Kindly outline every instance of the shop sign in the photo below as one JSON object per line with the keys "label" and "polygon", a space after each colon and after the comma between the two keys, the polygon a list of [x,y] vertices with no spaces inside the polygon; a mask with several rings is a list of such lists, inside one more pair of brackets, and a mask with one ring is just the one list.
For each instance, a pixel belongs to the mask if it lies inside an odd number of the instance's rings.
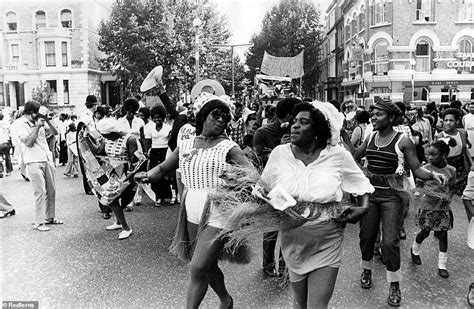
{"label": "shop sign", "polygon": [[[469,81],[466,80],[462,81],[429,81],[429,85],[440,86],[448,86],[465,85],[469,85],[473,84],[473,81]],[[417,86],[416,83],[415,86]]]}
{"label": "shop sign", "polygon": [[447,63],[447,67],[452,68],[456,68],[460,70],[466,70],[470,71],[474,69],[474,53],[456,53],[456,57],[459,59],[448,61]]}
{"label": "shop sign", "polygon": [[387,87],[373,87],[372,90],[373,93],[376,94],[389,94],[391,93],[391,89]]}

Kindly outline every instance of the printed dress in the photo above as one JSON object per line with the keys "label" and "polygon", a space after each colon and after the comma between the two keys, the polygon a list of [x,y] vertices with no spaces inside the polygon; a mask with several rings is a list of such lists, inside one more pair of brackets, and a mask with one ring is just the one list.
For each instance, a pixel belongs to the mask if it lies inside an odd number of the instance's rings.
{"label": "printed dress", "polygon": [[434,172],[441,173],[449,180],[449,186],[443,186],[435,180],[429,180],[424,183],[423,188],[424,194],[422,195],[418,212],[415,217],[415,223],[419,229],[432,231],[444,231],[452,229],[453,225],[453,215],[450,207],[450,203],[453,192],[449,190],[456,180],[456,170],[453,166],[447,165],[442,168],[436,167],[430,164],[423,166],[429,170]]}

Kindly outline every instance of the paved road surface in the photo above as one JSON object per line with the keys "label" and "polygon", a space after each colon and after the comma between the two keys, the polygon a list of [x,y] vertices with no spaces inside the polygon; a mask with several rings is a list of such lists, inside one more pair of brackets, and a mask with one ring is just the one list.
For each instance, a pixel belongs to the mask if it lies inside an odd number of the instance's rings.
{"label": "paved road surface", "polygon": [[[80,178],[63,178],[64,167],[57,167],[57,216],[66,222],[61,226],[53,226],[50,232],[40,232],[33,230],[31,224],[34,220],[33,194],[30,183],[26,183],[16,170],[10,177],[0,179],[0,190],[15,206],[18,215],[0,220],[1,232],[1,300],[39,301],[40,308],[183,308],[188,278],[187,266],[169,254],[167,249],[171,241],[178,213],[178,206],[155,208],[150,201],[126,215],[135,233],[127,240],[119,241],[117,232],[103,230],[113,219],[105,221],[97,211],[95,196],[84,195]],[[403,308],[463,308],[467,306],[466,299],[468,284],[474,281],[474,251],[468,249],[466,242],[467,220],[460,198],[455,198],[452,204],[455,220],[454,228],[449,234],[449,252],[448,269],[451,275],[449,279],[442,279],[437,274],[437,243],[434,237],[430,237],[423,243],[422,254],[423,265],[415,267],[410,261],[409,247],[413,239],[414,228],[413,219],[415,206],[411,208],[407,224],[408,239],[402,242],[402,268],[404,279],[402,284]],[[261,262],[260,238],[254,241],[254,259],[246,266],[222,263],[229,291],[233,296],[236,308],[292,308],[292,292],[290,288],[281,288],[273,280],[263,276],[260,268]],[[378,260],[374,272],[374,287],[368,291],[359,287],[359,270],[358,225],[348,225],[346,230],[345,255],[330,305],[339,308],[387,308],[386,301],[388,290],[384,267]],[[218,299],[210,289],[203,303],[203,308],[218,308]]]}

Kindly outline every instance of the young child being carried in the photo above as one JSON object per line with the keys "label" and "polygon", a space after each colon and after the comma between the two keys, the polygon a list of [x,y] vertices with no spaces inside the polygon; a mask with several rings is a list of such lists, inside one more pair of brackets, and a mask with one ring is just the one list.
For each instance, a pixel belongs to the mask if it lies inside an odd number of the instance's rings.
{"label": "young child being carried", "polygon": [[448,184],[444,186],[438,182],[433,180],[428,180],[421,184],[423,193],[415,220],[417,226],[420,230],[414,240],[411,250],[411,257],[414,264],[421,265],[420,250],[421,244],[429,235],[432,230],[439,241],[438,274],[443,278],[448,278],[449,274],[446,268],[448,253],[447,254],[448,242],[447,231],[453,229],[453,215],[450,206],[451,198],[453,195],[452,186],[456,181],[456,169],[447,163],[447,158],[450,148],[455,146],[456,142],[453,138],[448,138],[439,139],[431,144],[429,151],[428,162],[424,167],[431,171],[444,174],[448,180]]}

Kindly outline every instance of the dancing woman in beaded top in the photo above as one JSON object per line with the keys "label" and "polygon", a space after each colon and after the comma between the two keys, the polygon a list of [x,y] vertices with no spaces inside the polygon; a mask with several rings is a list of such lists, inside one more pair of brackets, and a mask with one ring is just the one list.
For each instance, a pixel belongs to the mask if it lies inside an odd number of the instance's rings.
{"label": "dancing woman in beaded top", "polygon": [[190,281],[187,292],[186,308],[198,308],[207,292],[209,286],[215,291],[220,300],[220,308],[233,308],[233,300],[226,288],[223,274],[218,265],[218,258],[221,257],[225,242],[223,238],[217,237],[221,231],[221,226],[217,217],[213,204],[209,202],[208,195],[225,182],[220,177],[229,163],[247,165],[251,164],[237,144],[229,139],[225,134],[225,130],[232,117],[228,105],[218,97],[203,92],[193,105],[196,111],[196,135],[187,140],[183,141],[167,160],[148,172],[147,177],[151,183],[157,182],[170,172],[179,166],[186,189],[182,199],[182,212],[180,216],[180,222],[172,249],[181,259],[190,260]]}

